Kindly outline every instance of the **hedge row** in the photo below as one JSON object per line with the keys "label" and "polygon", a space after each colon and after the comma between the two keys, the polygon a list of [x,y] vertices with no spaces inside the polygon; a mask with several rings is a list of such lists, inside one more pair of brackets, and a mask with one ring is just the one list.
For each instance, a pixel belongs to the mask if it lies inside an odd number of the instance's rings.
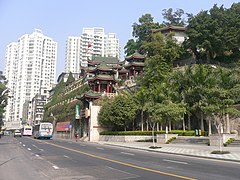
{"label": "hedge row", "polygon": [[[99,134],[101,135],[123,135],[127,136],[133,135],[137,136],[135,135],[142,136],[150,136],[152,135],[152,131],[104,131]],[[178,134],[180,136],[195,136],[195,131],[193,130],[188,131],[178,130],[173,130],[168,133],[170,134]],[[166,132],[164,131],[154,131],[154,135],[159,134],[163,134]],[[203,131],[202,136],[208,136],[208,132],[204,132]]]}

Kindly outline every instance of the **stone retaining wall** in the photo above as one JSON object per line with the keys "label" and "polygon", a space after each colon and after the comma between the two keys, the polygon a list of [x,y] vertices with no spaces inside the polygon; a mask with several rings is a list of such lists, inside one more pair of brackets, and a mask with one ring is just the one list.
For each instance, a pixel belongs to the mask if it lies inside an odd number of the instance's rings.
{"label": "stone retaining wall", "polygon": [[135,142],[139,140],[147,140],[152,139],[152,136],[129,136],[113,135],[100,135],[100,136],[99,140],[101,141],[105,141],[120,142]]}
{"label": "stone retaining wall", "polygon": [[[210,146],[219,146],[220,142],[220,138],[218,134],[213,134],[215,135],[210,135],[209,139],[210,141]],[[237,136],[237,134],[222,134],[222,145],[228,141],[228,139],[232,138],[236,138]]]}
{"label": "stone retaining wall", "polygon": [[178,137],[178,134],[157,134],[157,143],[164,144],[170,139],[173,137]]}

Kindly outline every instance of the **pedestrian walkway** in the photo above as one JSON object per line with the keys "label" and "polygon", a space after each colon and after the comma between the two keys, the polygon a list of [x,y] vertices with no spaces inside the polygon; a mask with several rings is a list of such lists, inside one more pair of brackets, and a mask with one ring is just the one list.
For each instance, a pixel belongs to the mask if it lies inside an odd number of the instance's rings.
{"label": "pedestrian walkway", "polygon": [[147,150],[148,151],[163,153],[176,154],[181,155],[198,157],[205,158],[215,159],[233,161],[240,162],[240,148],[238,147],[223,147],[223,151],[228,151],[231,153],[227,154],[211,154],[212,151],[216,151],[220,148],[217,146],[193,145],[179,144],[156,144],[157,147],[160,147],[155,149],[149,148],[154,145],[152,144],[154,143],[138,142],[104,142],[102,141],[98,143],[107,145],[123,147],[135,149]]}

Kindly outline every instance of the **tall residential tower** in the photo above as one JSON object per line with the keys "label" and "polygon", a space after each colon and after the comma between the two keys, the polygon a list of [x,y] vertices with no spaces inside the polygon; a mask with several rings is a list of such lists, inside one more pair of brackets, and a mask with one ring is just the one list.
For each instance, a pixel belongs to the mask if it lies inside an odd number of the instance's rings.
{"label": "tall residential tower", "polygon": [[41,88],[49,89],[50,90],[55,82],[56,71],[57,49],[57,44],[52,38],[45,36],[40,30],[36,29],[32,34],[26,34],[19,38],[17,42],[11,43],[7,46],[5,60],[6,58],[5,75],[8,81],[7,86],[10,92],[9,94],[10,96],[6,109],[5,122],[6,126],[11,126],[15,128],[20,125],[21,121],[26,121],[24,114],[24,104],[28,104]]}
{"label": "tall residential tower", "polygon": [[74,36],[76,37],[71,36],[69,37],[68,38],[66,45],[65,69],[65,74],[70,72],[75,73],[80,73],[80,66],[86,67],[87,65],[87,60],[89,59],[91,60],[93,56],[104,57],[115,57],[120,58],[120,51],[119,38],[118,40],[115,33],[113,33],[105,34],[104,29],[104,28],[96,27],[92,28],[83,28],[81,37]]}

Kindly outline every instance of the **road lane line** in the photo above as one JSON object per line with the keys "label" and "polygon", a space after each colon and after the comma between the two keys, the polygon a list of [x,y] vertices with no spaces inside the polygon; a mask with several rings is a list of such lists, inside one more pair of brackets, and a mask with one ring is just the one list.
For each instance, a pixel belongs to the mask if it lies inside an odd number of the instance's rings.
{"label": "road lane line", "polygon": [[168,162],[176,163],[180,164],[184,164],[187,165],[188,163],[187,162],[177,161],[173,160],[163,159],[163,161]]}
{"label": "road lane line", "polygon": [[39,157],[39,155],[37,154],[34,156]]}
{"label": "road lane line", "polygon": [[21,144],[22,144],[22,142],[18,142]]}
{"label": "road lane line", "polygon": [[120,164],[126,166],[147,171],[164,175],[178,178],[188,180],[197,180],[194,178],[192,178],[180,175],[169,173],[153,169],[147,168],[140,166],[132,164],[127,163],[120,161],[107,158],[106,158],[92,154],[88,153],[82,151],[69,148],[59,145],[47,142],[44,142],[44,143],[60,148],[74,152],[81,154],[87,155],[87,156],[103,160],[108,161],[114,163]]}
{"label": "road lane line", "polygon": [[129,155],[134,156],[135,154],[125,152],[121,152],[121,154]]}
{"label": "road lane line", "polygon": [[25,147],[25,144],[22,145]]}
{"label": "road lane line", "polygon": [[[139,179],[140,176],[136,174],[130,173],[129,172],[118,169],[108,166],[107,165],[108,168],[113,170],[116,171],[127,174],[130,176],[134,176],[135,178],[134,179],[138,177]],[[130,179],[131,179],[131,178],[130,177]]]}
{"label": "road lane line", "polygon": [[32,149],[28,148],[26,148],[30,151]]}
{"label": "road lane line", "polygon": [[71,158],[69,156],[65,155],[63,156],[66,158]]}
{"label": "road lane line", "polygon": [[104,150],[104,148],[96,147],[96,149],[103,150]]}
{"label": "road lane line", "polygon": [[31,145],[36,148],[38,147],[34,144]]}

